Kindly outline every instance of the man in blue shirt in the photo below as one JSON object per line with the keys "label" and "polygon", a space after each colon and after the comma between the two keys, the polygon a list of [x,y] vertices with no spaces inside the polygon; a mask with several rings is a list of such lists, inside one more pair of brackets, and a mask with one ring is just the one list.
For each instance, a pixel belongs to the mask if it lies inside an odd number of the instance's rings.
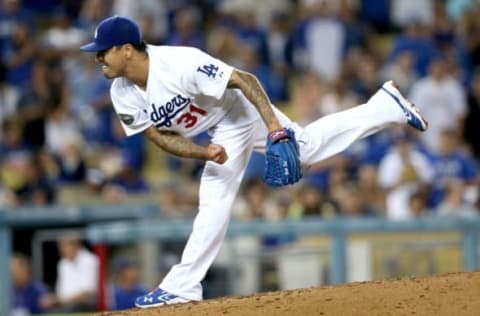
{"label": "man in blue shirt", "polygon": [[40,314],[45,312],[53,306],[54,301],[52,295],[48,293],[47,287],[41,282],[33,280],[31,276],[31,272],[30,263],[27,257],[21,254],[14,254],[11,259],[11,271],[13,290],[13,297],[14,301],[13,303],[14,311],[23,312],[29,314]]}
{"label": "man in blue shirt", "polygon": [[136,261],[128,257],[120,257],[114,262],[115,282],[110,289],[110,308],[113,310],[121,310],[135,307],[135,299],[138,297],[146,294],[149,291],[139,283],[139,276],[140,272],[138,264]]}
{"label": "man in blue shirt", "polygon": [[454,180],[460,180],[466,185],[473,184],[477,175],[477,169],[474,159],[458,149],[458,135],[456,130],[452,129],[444,129],[441,133],[439,139],[438,150],[434,153],[431,154],[430,158],[434,171],[434,177],[432,190],[429,203],[429,206],[433,208],[439,205],[442,201],[449,181]]}

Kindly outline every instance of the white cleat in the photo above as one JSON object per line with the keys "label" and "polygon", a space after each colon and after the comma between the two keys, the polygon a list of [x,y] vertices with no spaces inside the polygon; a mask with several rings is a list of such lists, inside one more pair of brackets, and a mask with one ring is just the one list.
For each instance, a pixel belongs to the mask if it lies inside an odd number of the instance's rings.
{"label": "white cleat", "polygon": [[405,98],[401,93],[398,86],[391,80],[384,83],[381,89],[385,92],[391,97],[392,97],[404,113],[407,119],[408,124],[420,131],[426,131],[428,128],[428,122],[421,114],[419,109],[412,103]]}

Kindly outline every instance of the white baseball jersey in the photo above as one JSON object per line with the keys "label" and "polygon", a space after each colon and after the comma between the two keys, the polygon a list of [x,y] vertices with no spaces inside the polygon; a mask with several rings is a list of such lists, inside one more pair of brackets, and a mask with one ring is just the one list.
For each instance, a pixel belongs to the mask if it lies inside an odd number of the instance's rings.
{"label": "white baseball jersey", "polygon": [[122,77],[114,80],[111,87],[111,97],[113,105],[125,132],[129,136],[143,131],[154,124],[159,130],[172,131],[186,137],[191,137],[209,129],[220,121],[232,107],[237,92],[226,88],[229,79],[233,70],[232,67],[195,48],[187,47],[157,46],[148,45],[147,50],[149,57],[149,69],[146,90],[143,90],[127,79]]}

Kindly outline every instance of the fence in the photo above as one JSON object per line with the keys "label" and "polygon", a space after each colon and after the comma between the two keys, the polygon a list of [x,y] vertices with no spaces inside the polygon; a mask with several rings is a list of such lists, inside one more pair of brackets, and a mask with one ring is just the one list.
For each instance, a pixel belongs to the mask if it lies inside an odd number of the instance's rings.
{"label": "fence", "polygon": [[[34,210],[13,210],[0,212],[0,272],[0,315],[8,315],[11,303],[10,282],[8,259],[11,254],[11,230],[16,227],[66,226],[70,225],[87,224],[85,235],[91,243],[97,245],[120,244],[145,240],[161,240],[186,239],[191,231],[192,221],[188,220],[141,220],[158,214],[158,209],[152,206],[121,207],[115,206],[102,206],[87,208],[62,208]],[[242,222],[232,222],[228,231],[228,237],[243,236],[266,236],[288,234],[293,234],[299,236],[310,236],[323,235],[329,237],[330,257],[330,273],[329,278],[333,284],[346,282],[346,252],[349,236],[353,234],[428,232],[443,232],[448,231],[461,233],[462,237],[463,259],[463,267],[465,271],[472,271],[479,268],[478,255],[478,233],[480,229],[480,217],[474,218],[426,218],[413,221],[394,222],[379,218],[359,219],[350,219],[340,218],[328,220],[315,217],[302,220],[294,221],[289,220],[272,223],[262,221]]]}
{"label": "fence", "polygon": [[[408,232],[421,232],[460,231],[463,235],[463,255],[464,269],[469,272],[478,268],[478,233],[480,229],[480,218],[428,218],[411,221],[401,221],[395,222],[382,219],[342,219],[324,220],[320,218],[310,218],[299,221],[286,221],[271,223],[261,221],[247,222],[249,223],[234,222],[230,225],[227,235],[232,236],[246,235],[251,236],[266,236],[271,235],[294,234],[299,236],[312,235],[328,235],[330,239],[331,261],[331,278],[333,284],[346,282],[346,238],[351,234],[365,233]],[[159,240],[181,238],[185,238],[189,235],[192,225],[192,221],[162,221],[154,222],[150,221],[133,224],[129,223],[99,224],[90,225],[87,231],[87,238],[94,243],[118,244],[152,239]]]}

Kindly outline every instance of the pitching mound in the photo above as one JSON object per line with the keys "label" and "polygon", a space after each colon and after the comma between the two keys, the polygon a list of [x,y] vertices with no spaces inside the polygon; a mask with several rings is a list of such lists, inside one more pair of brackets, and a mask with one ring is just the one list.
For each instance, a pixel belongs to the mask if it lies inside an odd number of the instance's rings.
{"label": "pitching mound", "polygon": [[231,297],[143,310],[136,309],[120,312],[110,312],[99,314],[105,316],[119,315],[128,316],[171,316],[193,315],[197,316],[206,315],[248,316],[267,315],[369,315],[417,315],[426,316],[430,315],[441,316],[480,315],[480,272],[472,273],[456,273],[430,277],[421,277],[388,281],[366,282],[289,291],[265,293],[246,297]]}

